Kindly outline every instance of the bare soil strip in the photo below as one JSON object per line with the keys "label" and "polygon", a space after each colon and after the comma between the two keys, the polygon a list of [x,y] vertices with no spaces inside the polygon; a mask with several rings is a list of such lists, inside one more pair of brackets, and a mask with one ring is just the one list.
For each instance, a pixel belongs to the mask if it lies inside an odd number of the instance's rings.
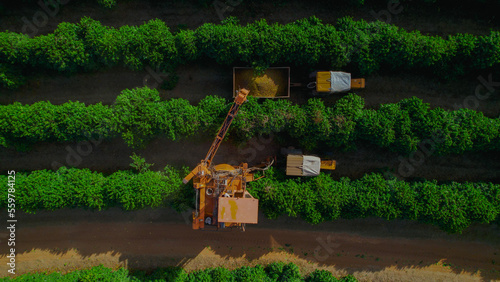
{"label": "bare soil strip", "polygon": [[[179,98],[186,99],[195,104],[208,95],[217,95],[232,101],[232,67],[193,63],[193,64],[178,67],[179,82],[172,91],[163,90],[158,87],[161,81],[153,78],[168,79],[167,75],[149,68],[142,71],[133,71],[123,68],[114,68],[93,73],[81,73],[69,76],[59,75],[40,75],[29,79],[28,84],[15,91],[2,90],[0,97],[0,104],[10,104],[14,102],[19,102],[23,104],[30,104],[40,101],[49,101],[54,104],[62,104],[68,101],[78,101],[88,104],[104,103],[109,105],[113,104],[117,96],[125,89],[130,89],[146,86],[159,89],[162,99]],[[485,95],[486,91],[478,78],[463,78],[455,81],[443,82],[436,81],[424,75],[420,76],[411,74],[393,74],[391,75],[374,75],[366,78],[366,88],[355,91],[357,95],[363,97],[367,108],[378,108],[381,104],[398,102],[403,99],[415,96],[430,104],[432,108],[441,108],[449,110],[455,110],[459,108],[469,108],[481,112],[490,117],[498,117],[500,113],[500,96],[497,88],[489,95]],[[306,87],[298,88],[292,87],[290,100],[295,103],[304,104],[311,97]],[[291,68],[292,82],[307,83],[309,74],[299,69]],[[336,94],[322,98],[326,104],[332,105],[346,94]],[[480,87],[480,93],[486,98],[476,99],[475,92],[477,87]],[[484,72],[481,76],[488,81],[490,75]],[[492,81],[499,81],[498,77],[492,75]]]}
{"label": "bare soil strip", "polygon": [[[286,218],[272,221],[261,218],[259,225],[248,226],[247,232],[233,231],[194,231],[181,215],[166,209],[125,212],[112,209],[96,213],[80,210],[65,210],[54,212],[44,212],[37,215],[20,215],[20,226],[17,232],[17,248],[18,274],[36,271],[69,271],[102,264],[114,268],[122,266],[132,269],[149,269],[168,266],[181,266],[190,271],[207,267],[224,266],[232,269],[245,265],[266,264],[273,261],[295,262],[305,274],[317,268],[327,269],[338,275],[354,274],[360,280],[422,281],[427,280],[460,280],[472,281],[500,279],[500,247],[498,226],[477,226],[467,229],[463,235],[449,235],[437,230],[432,226],[402,221],[385,222],[377,219],[345,220],[313,226],[308,225],[301,221]],[[6,266],[3,262],[0,266],[0,276],[6,276]],[[6,250],[1,250],[0,261],[6,260]],[[6,233],[2,231],[0,240],[4,240]]]}
{"label": "bare soil strip", "polygon": [[[76,143],[48,143],[37,144],[28,152],[19,152],[13,149],[0,148],[0,172],[5,174],[7,170],[26,171],[45,169],[57,169],[60,165],[71,166],[109,173],[119,170],[130,169],[131,155],[135,152],[145,158],[148,163],[154,163],[153,170],[161,170],[167,165],[194,167],[206,153],[212,142],[208,137],[203,139],[192,137],[184,140],[173,141],[162,138],[157,138],[150,142],[146,148],[141,150],[134,150],[127,146],[122,139],[116,139],[109,141],[104,141],[97,145],[87,141]],[[430,154],[422,159],[406,157],[371,145],[362,145],[352,152],[343,152],[337,151],[321,152],[320,157],[331,157],[337,161],[337,168],[330,173],[334,178],[349,177],[354,179],[362,177],[365,173],[390,171],[397,177],[403,179],[423,178],[444,181],[483,181],[500,183],[500,165],[498,161],[500,154],[495,152],[483,153],[470,153],[459,155],[438,156]],[[270,141],[266,139],[253,138],[248,143],[237,146],[229,142],[225,142],[220,148],[214,160],[215,163],[227,163],[236,165],[242,162],[246,162],[252,165],[260,163],[270,156],[278,156],[277,169],[283,169],[285,160],[281,158],[280,147],[275,140]]]}

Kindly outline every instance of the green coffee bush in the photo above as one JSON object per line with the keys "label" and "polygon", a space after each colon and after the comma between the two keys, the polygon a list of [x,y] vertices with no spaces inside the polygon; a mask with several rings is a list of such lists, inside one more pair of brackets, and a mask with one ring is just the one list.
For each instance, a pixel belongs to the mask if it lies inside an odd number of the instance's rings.
{"label": "green coffee bush", "polygon": [[[356,142],[367,141],[381,147],[407,155],[420,149],[423,141],[434,140],[432,148],[427,148],[434,154],[458,154],[477,151],[495,151],[500,149],[500,118],[486,118],[482,113],[467,109],[448,111],[439,108],[431,109],[428,104],[417,98],[404,99],[398,103],[384,104],[377,110],[365,109],[363,98],[349,93],[334,105],[327,108],[321,99],[310,99],[306,105],[295,105],[286,100],[267,100],[260,102],[251,97],[242,107],[230,130],[230,136],[240,140],[246,140],[261,134],[285,134],[298,140],[305,149],[312,149],[321,146],[349,149],[355,148]],[[209,96],[205,98],[196,107],[183,99],[160,100],[158,91],[145,87],[131,90],[124,90],[111,107],[100,104],[88,105],[78,102],[70,102],[60,105],[53,105],[49,102],[38,102],[31,105],[16,103],[8,105],[0,105],[0,145],[7,147],[14,147],[42,141],[54,141],[59,142],[85,140],[92,138],[107,139],[121,136],[127,144],[133,147],[140,147],[156,136],[165,136],[173,141],[204,132],[213,132],[218,129],[226,115],[231,103],[219,97]]]}
{"label": "green coffee bush", "polygon": [[[394,179],[387,179],[381,174],[372,173],[356,180],[345,178],[334,180],[328,175],[323,173],[313,178],[286,178],[283,173],[272,168],[266,172],[266,177],[248,184],[249,191],[259,199],[259,206],[266,216],[272,219],[282,215],[301,218],[313,224],[344,218],[360,218],[372,216],[388,219],[405,219],[434,224],[449,232],[460,232],[473,223],[490,223],[499,219],[500,207],[500,185],[489,183],[455,183],[440,184],[435,181],[408,182]],[[127,171],[118,171],[108,176],[85,169],[67,168],[63,167],[56,171],[43,170],[16,174],[16,209],[27,212],[35,212],[41,210],[56,210],[64,208],[85,208],[96,210],[117,206],[127,210],[162,207],[168,205],[180,210],[193,205],[194,195],[192,186],[182,184],[183,177],[189,173],[189,169],[185,168],[181,170],[168,167],[158,172],[148,170],[138,173]],[[0,208],[7,208],[7,189],[0,190]],[[271,266],[265,269],[268,274],[286,272],[275,268],[279,266]],[[297,270],[292,268],[286,271],[288,277],[298,277]],[[0,180],[7,184],[7,175],[0,175]]]}
{"label": "green coffee bush", "polygon": [[[30,38],[26,35],[6,31],[0,33],[0,65],[25,70],[52,70],[65,73],[71,73],[121,65],[137,70],[150,66],[172,73],[179,64],[189,63],[197,59],[211,59],[223,65],[247,65],[259,70],[279,64],[314,67],[320,65],[333,69],[351,68],[360,75],[368,75],[382,68],[396,72],[414,70],[427,72],[442,78],[450,78],[486,69],[497,68],[500,61],[500,32],[494,31],[484,37],[465,34],[452,35],[445,38],[423,35],[417,31],[409,32],[395,26],[382,22],[355,21],[348,17],[339,19],[337,25],[323,24],[318,18],[313,17],[286,24],[269,24],[263,19],[243,26],[234,18],[228,18],[220,24],[206,23],[194,30],[184,30],[174,33],[160,20],[156,19],[139,26],[108,27],[95,20],[86,17],[76,24],[62,22],[53,33]],[[2,86],[11,88],[19,86],[22,82],[13,83],[1,76],[2,72],[0,67]]]}
{"label": "green coffee bush", "polygon": [[260,208],[269,218],[276,218],[281,215],[300,217],[313,224],[325,221],[332,221],[339,218],[361,218],[371,216],[380,217],[388,220],[395,219],[407,219],[434,224],[448,232],[460,232],[473,223],[490,223],[499,219],[500,209],[500,185],[488,183],[458,183],[440,184],[435,181],[409,182],[393,179],[386,179],[383,175],[373,173],[356,180],[345,178],[334,180],[328,175],[323,173],[313,178],[289,178],[285,179],[281,172],[272,170],[267,172],[267,177],[249,184],[249,189],[253,195],[259,199]]}
{"label": "green coffee bush", "polygon": [[[330,272],[317,270],[309,275],[301,275],[298,269],[298,266],[292,263],[285,264],[281,262],[271,264],[277,266],[280,271],[267,273],[261,265],[252,267],[244,266],[233,270],[229,270],[223,267],[209,268],[188,273],[183,268],[179,267],[160,268],[156,269],[151,272],[139,271],[132,271],[122,268],[115,271],[102,265],[85,270],[77,270],[66,274],[54,273],[48,274],[42,273],[24,274],[14,278],[0,278],[0,281],[37,281],[41,280],[46,281],[106,281],[173,281],[177,282],[214,281],[253,281],[257,282],[266,281],[311,281],[318,282],[341,281],[351,282],[357,281],[353,276],[349,275],[338,280]],[[289,276],[292,269],[293,275]]]}

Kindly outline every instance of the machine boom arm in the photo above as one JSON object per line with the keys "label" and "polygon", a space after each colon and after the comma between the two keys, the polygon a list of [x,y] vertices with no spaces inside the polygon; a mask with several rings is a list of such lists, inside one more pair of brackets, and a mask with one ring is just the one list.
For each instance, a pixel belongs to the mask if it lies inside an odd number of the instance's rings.
{"label": "machine boom arm", "polygon": [[230,110],[220,129],[205,158],[204,161],[209,166],[219,147],[233,120],[237,114],[241,106],[246,100],[249,91],[245,89],[241,89],[238,93],[238,95],[235,99],[235,101]]}
{"label": "machine boom arm", "polygon": [[190,174],[183,179],[183,183],[186,184],[196,175],[199,173],[204,173],[210,165],[219,147],[233,120],[237,114],[242,104],[246,101],[249,91],[245,89],[241,89],[235,99],[234,103],[231,108],[219,131],[206,156],[197,167],[192,170]]}

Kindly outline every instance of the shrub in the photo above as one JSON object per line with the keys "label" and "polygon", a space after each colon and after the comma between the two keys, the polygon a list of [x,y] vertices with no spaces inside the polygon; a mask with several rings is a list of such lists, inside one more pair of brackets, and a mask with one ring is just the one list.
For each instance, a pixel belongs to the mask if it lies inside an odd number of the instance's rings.
{"label": "shrub", "polygon": [[[368,141],[380,147],[405,154],[415,152],[423,146],[432,154],[458,154],[477,151],[494,151],[500,149],[500,119],[485,117],[482,113],[467,109],[448,111],[439,108],[430,109],[428,104],[415,97],[403,100],[398,103],[381,105],[380,110],[363,109],[364,101],[358,96],[350,94],[340,99],[333,107],[326,107],[321,99],[310,99],[305,106],[294,105],[286,100],[267,100],[261,103],[251,97],[241,108],[230,130],[230,135],[240,140],[247,140],[257,135],[266,134],[286,134],[298,140],[305,149],[312,149],[321,145],[345,149],[353,149],[358,141]],[[93,138],[106,139],[121,136],[130,147],[141,147],[154,137],[161,135],[173,140],[187,137],[202,132],[212,132],[218,129],[226,115],[231,104],[219,97],[209,96],[205,98],[196,107],[183,99],[160,100],[158,91],[145,87],[131,90],[124,90],[111,107],[98,104],[86,106],[79,102],[70,102],[60,105],[53,105],[48,102],[40,102],[30,105],[23,105],[16,103],[9,105],[0,105],[0,145],[7,147],[14,147],[42,141],[75,141]],[[429,140],[433,140],[429,149]]]}
{"label": "shrub", "polygon": [[[77,270],[66,274],[54,273],[49,274],[43,273],[24,274],[14,278],[7,277],[0,280],[11,281],[62,281],[125,281],[173,281],[177,282],[190,281],[233,281],[237,282],[250,281],[305,281],[338,281],[336,280],[319,280],[317,275],[311,274],[312,279],[306,276],[300,276],[298,273],[298,268],[294,263],[289,263],[284,267],[288,269],[294,269],[294,274],[293,279],[288,279],[288,277],[284,277],[280,280],[276,280],[266,274],[262,266],[258,265],[254,267],[243,266],[232,271],[222,267],[213,268],[209,268],[192,272],[188,274],[182,268],[178,267],[163,268],[155,269],[152,273],[147,273],[143,271],[134,271],[130,272],[123,268],[114,271],[111,269],[101,266],[94,267],[86,270]],[[347,276],[349,280],[344,278],[340,281],[357,281],[353,276]],[[326,273],[322,277],[328,277]],[[330,272],[330,277],[334,279]]]}
{"label": "shrub", "polygon": [[102,6],[106,7],[107,8],[111,8],[116,5],[116,0],[98,0],[98,3]]}
{"label": "shrub", "polygon": [[[500,207],[500,185],[489,183],[455,183],[439,184],[435,181],[409,182],[393,179],[385,179],[383,175],[373,173],[356,180],[345,178],[334,180],[328,175],[323,173],[313,178],[285,178],[284,174],[271,168],[263,179],[248,184],[249,191],[259,199],[260,208],[266,216],[272,219],[284,215],[301,218],[313,224],[344,218],[359,218],[374,216],[389,220],[396,219],[406,219],[434,224],[449,232],[460,232],[473,223],[490,223],[499,219]],[[191,186],[182,184],[182,178],[190,172],[187,168],[181,170],[168,167],[159,172],[147,170],[140,173],[134,173],[130,171],[118,171],[108,176],[88,170],[62,167],[57,172],[45,170],[16,174],[16,209],[28,212],[35,212],[39,210],[55,210],[65,208],[87,208],[98,211],[115,205],[127,210],[162,207],[167,204],[179,210],[193,205],[194,192]],[[264,269],[268,276],[274,279],[285,276],[291,279],[299,277],[298,269],[281,264],[271,264]],[[7,208],[7,189],[0,190],[0,208]],[[242,269],[237,277],[245,277],[255,270]],[[7,184],[7,175],[0,175],[0,180]],[[217,270],[213,270],[221,275],[227,275]]]}
{"label": "shrub", "polygon": [[498,219],[500,211],[498,196],[500,195],[500,185],[488,183],[461,183],[439,184],[435,181],[409,182],[393,179],[386,179],[380,174],[368,174],[357,180],[351,180],[345,177],[337,181],[332,179],[329,175],[322,173],[318,176],[313,178],[292,178],[285,181],[279,180],[278,172],[271,172],[271,176],[249,184],[249,189],[253,195],[260,199],[259,206],[266,216],[274,218],[284,214],[294,217],[299,216],[311,223],[334,220],[340,218],[359,218],[374,216],[388,219],[408,219],[435,224],[444,230],[450,232],[460,232],[474,222],[485,223],[493,222]]}
{"label": "shrub", "polygon": [[[500,32],[493,31],[487,36],[474,36],[466,34],[458,34],[445,38],[423,35],[417,31],[409,32],[395,26],[380,21],[368,23],[347,17],[340,19],[336,25],[323,24],[318,18],[312,17],[284,25],[267,23],[264,19],[243,26],[234,18],[228,18],[220,24],[206,23],[194,30],[181,30],[173,34],[162,20],[155,19],[138,26],[123,26],[119,28],[103,26],[97,21],[86,17],[76,24],[62,22],[53,33],[32,38],[25,35],[5,31],[0,34],[0,75],[3,87],[16,88],[24,81],[20,78],[14,79],[3,69],[18,68],[20,73],[26,69],[51,70],[66,73],[94,70],[104,67],[123,65],[135,70],[150,66],[172,73],[177,66],[198,59],[211,59],[223,65],[243,64],[261,71],[272,65],[283,64],[295,66],[316,67],[321,64],[331,69],[350,68],[360,75],[369,75],[383,68],[396,72],[414,70],[427,72],[436,77],[451,78],[486,69],[498,67],[500,60]],[[106,1],[102,5],[111,6],[115,1]]]}

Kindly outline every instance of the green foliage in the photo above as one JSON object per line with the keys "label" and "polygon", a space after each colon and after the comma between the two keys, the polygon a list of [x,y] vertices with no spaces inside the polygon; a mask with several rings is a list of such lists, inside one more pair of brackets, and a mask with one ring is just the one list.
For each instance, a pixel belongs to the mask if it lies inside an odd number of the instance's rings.
{"label": "green foliage", "polygon": [[187,280],[188,275],[183,268],[177,267],[171,267],[169,268],[158,268],[148,273],[144,271],[131,271],[130,277],[132,281],[163,281],[182,282]]}
{"label": "green foliage", "polygon": [[121,132],[123,138],[128,145],[137,146],[143,146],[148,139],[157,134],[156,118],[158,106],[160,99],[158,92],[145,87],[132,90],[124,90],[116,99],[113,109],[116,120],[116,131]]}
{"label": "green foliage", "polygon": [[0,140],[4,140],[1,145],[6,146],[16,146],[22,143],[28,144],[41,141],[57,141],[62,142],[70,140],[81,140],[100,137],[105,138],[115,137],[115,135],[112,130],[113,120],[113,109],[100,103],[87,106],[79,102],[68,102],[62,105],[55,106],[48,102],[40,102],[30,105],[23,105],[17,102],[7,106],[1,106],[0,115],[0,123],[3,127],[0,131]]}
{"label": "green foliage", "polygon": [[116,0],[98,0],[98,3],[102,6],[107,8],[111,8],[115,6],[116,4]]}
{"label": "green foliage", "polygon": [[[82,281],[102,281],[106,282],[117,281],[123,282],[130,281],[145,281],[190,282],[205,281],[224,282],[228,281],[243,282],[300,281],[339,281],[333,277],[331,273],[326,271],[315,271],[309,276],[301,276],[297,265],[290,263],[285,265],[282,263],[273,263],[270,265],[281,265],[280,273],[275,279],[274,273],[268,274],[262,266],[258,265],[254,267],[243,266],[234,270],[229,270],[223,267],[209,268],[192,272],[188,274],[185,270],[179,267],[159,268],[149,273],[142,271],[129,271],[123,268],[114,271],[101,265],[87,270],[78,270],[66,274],[54,273],[48,274],[42,273],[24,274],[14,278],[0,278],[0,281]],[[340,281],[357,281],[353,276],[347,276]]]}
{"label": "green foliage", "polygon": [[[409,32],[395,26],[379,21],[375,22],[355,21],[350,17],[341,18],[336,25],[324,24],[315,16],[284,25],[275,23],[271,24],[262,19],[244,26],[239,24],[236,18],[228,18],[220,24],[206,23],[194,30],[183,29],[174,33],[159,19],[152,20],[139,26],[108,27],[95,20],[85,17],[77,24],[62,22],[53,33],[32,38],[24,35],[6,31],[0,33],[0,82],[3,87],[14,88],[22,84],[24,80],[17,74],[14,79],[7,69],[18,68],[20,73],[26,69],[49,70],[71,73],[121,65],[137,70],[151,65],[163,71],[173,72],[178,65],[201,59],[211,59],[223,65],[245,64],[261,71],[272,65],[279,64],[314,67],[321,63],[327,63],[331,69],[351,68],[361,75],[368,75],[382,68],[394,71],[418,70],[428,72],[437,77],[450,78],[498,66],[500,62],[500,32],[492,31],[489,35],[481,36],[458,34],[445,38],[423,35],[417,31]],[[115,0],[99,0],[104,7],[113,7]],[[168,89],[174,85],[175,76],[164,86]]]}
{"label": "green foliage", "polygon": [[[320,145],[346,149],[354,149],[357,141],[368,141],[380,147],[407,154],[420,150],[429,154],[460,154],[466,152],[500,150],[500,119],[487,118],[481,113],[466,109],[454,111],[446,111],[440,108],[430,109],[429,105],[414,97],[392,104],[383,104],[378,110],[364,109],[364,102],[361,97],[350,94],[340,99],[333,107],[326,107],[321,99],[310,99],[305,106],[295,105],[286,100],[274,100],[268,99],[260,103],[257,99],[250,97],[240,110],[230,129],[230,134],[240,140],[247,140],[257,135],[283,133],[300,141],[304,148],[312,149]],[[219,97],[207,96],[196,107],[183,99],[160,100],[158,91],[145,87],[122,91],[112,106],[98,104],[86,106],[78,102],[70,102],[60,105],[53,105],[48,102],[40,102],[30,105],[23,105],[16,103],[9,105],[0,105],[0,145],[7,147],[14,147],[42,141],[75,141],[93,138],[106,139],[121,136],[130,147],[141,147],[156,136],[165,136],[173,141],[202,132],[212,132],[218,129],[231,104]]]}
{"label": "green foliage", "polygon": [[183,29],[175,34],[175,45],[179,55],[180,63],[185,63],[196,60],[199,56],[199,52],[197,46],[197,39],[195,36],[195,32],[191,30]]}
{"label": "green foliage", "polygon": [[63,22],[58,27],[53,34],[43,35],[30,40],[31,46],[29,62],[33,64],[33,67],[52,70],[67,73],[73,73],[80,69],[84,68],[90,64],[90,55],[87,51],[84,43],[79,36],[77,30],[77,26],[74,24]]}
{"label": "green foliage", "polygon": [[324,270],[315,270],[315,271],[311,273],[306,281],[309,282],[336,282],[339,280],[332,276],[331,272]]}
{"label": "green foliage", "polygon": [[244,266],[240,268],[233,270],[233,274],[234,280],[236,282],[253,282],[268,281],[272,281],[271,277],[269,277],[263,267],[259,265],[258,265],[254,267],[252,267]]}
{"label": "green foliage", "polygon": [[338,279],[334,277],[331,273],[331,272],[324,270],[316,270],[310,274],[305,280],[307,282],[338,282],[336,281],[345,282],[353,282],[357,281],[355,277],[351,275],[348,275],[342,278]]}
{"label": "green foliage", "polygon": [[133,281],[127,269],[121,268],[115,271],[109,268],[100,265],[89,269],[81,270],[77,270],[66,274],[54,273],[49,274],[43,273],[30,273],[21,275],[14,278],[8,277],[0,278],[0,281],[47,281],[45,282],[68,281],[90,282],[97,281],[107,282],[122,281]]}
{"label": "green foliage", "polygon": [[311,223],[334,220],[340,218],[356,218],[374,216],[388,219],[408,219],[431,223],[437,225],[444,230],[450,232],[460,232],[474,222],[485,223],[491,223],[499,218],[500,208],[498,197],[500,193],[500,185],[488,183],[461,183],[439,184],[435,181],[415,182],[408,182],[391,179],[387,180],[380,174],[368,174],[357,180],[351,180],[345,177],[338,181],[334,180],[328,175],[322,173],[314,178],[292,178],[285,181],[279,180],[279,173],[271,171],[271,177],[267,177],[261,180],[249,183],[249,189],[253,195],[259,198],[260,209],[270,218],[275,218],[283,214],[294,217],[299,216]]}
{"label": "green foliage", "polygon": [[8,89],[15,89],[24,84],[25,80],[25,79],[20,73],[13,69],[9,68],[6,66],[2,64],[0,64],[0,86],[5,88]]}
{"label": "green foliage", "polygon": [[430,153],[439,154],[460,154],[465,152],[476,151],[498,150],[500,146],[500,119],[487,118],[481,113],[466,109],[462,109],[455,111],[446,111],[442,109],[430,109],[429,105],[414,97],[403,100],[398,103],[381,105],[380,110],[364,109],[364,102],[362,98],[353,94],[349,94],[341,99],[332,107],[326,107],[321,99],[310,99],[305,106],[294,105],[284,100],[275,101],[267,100],[259,104],[256,99],[249,99],[248,103],[244,104],[234,122],[232,129],[241,139],[248,139],[259,134],[277,133],[284,132],[300,141],[302,146],[307,149],[312,149],[321,145],[347,149],[354,148],[357,141],[365,140],[384,148],[405,154],[409,154],[418,150],[422,144],[431,142],[432,146]]}
{"label": "green foliage", "polygon": [[[435,181],[407,182],[394,179],[386,179],[380,174],[368,174],[357,180],[343,178],[338,181],[323,173],[313,178],[285,178],[284,174],[271,168],[263,179],[249,183],[248,189],[259,201],[260,208],[268,218],[276,218],[284,214],[293,217],[301,217],[312,224],[344,218],[358,218],[373,216],[388,219],[407,219],[434,224],[449,232],[460,232],[473,223],[490,223],[500,219],[500,185],[488,183],[455,183],[439,184]],[[126,210],[153,208],[169,205],[180,211],[191,205],[194,197],[192,186],[182,184],[182,178],[190,172],[186,167],[180,170],[169,167],[160,172],[146,170],[139,173],[128,171],[118,171],[108,176],[85,169],[78,169],[61,167],[57,172],[44,170],[16,174],[16,209],[28,212],[80,207],[99,210],[114,206],[119,206]],[[274,279],[285,276],[293,280],[300,276],[296,268],[281,264],[271,264],[265,268],[266,275]],[[7,208],[7,189],[0,190],[0,208]],[[238,277],[247,277],[248,272],[261,271],[244,269],[239,272]],[[7,175],[0,175],[0,180],[7,184]],[[227,275],[222,272],[216,275]]]}
{"label": "green foliage", "polygon": [[[118,171],[108,176],[85,169],[80,169],[61,167],[56,172],[45,170],[34,171],[28,174],[16,173],[16,209],[31,213],[41,210],[55,210],[65,208],[86,208],[94,210],[99,210],[114,206],[119,206],[126,210],[131,210],[170,205],[176,208],[190,206],[192,195],[185,192],[193,190],[190,186],[182,185],[182,178],[188,173],[187,169],[178,170],[167,166],[163,172],[145,170],[139,173],[134,173],[130,171]],[[8,195],[2,192],[0,197],[5,200]],[[1,207],[6,207],[6,201]]]}
{"label": "green foliage", "polygon": [[152,164],[146,163],[145,159],[135,154],[135,152],[129,157],[131,158],[133,162],[129,165],[137,171],[135,172],[143,173],[149,170],[149,166],[150,167],[155,164]]}

